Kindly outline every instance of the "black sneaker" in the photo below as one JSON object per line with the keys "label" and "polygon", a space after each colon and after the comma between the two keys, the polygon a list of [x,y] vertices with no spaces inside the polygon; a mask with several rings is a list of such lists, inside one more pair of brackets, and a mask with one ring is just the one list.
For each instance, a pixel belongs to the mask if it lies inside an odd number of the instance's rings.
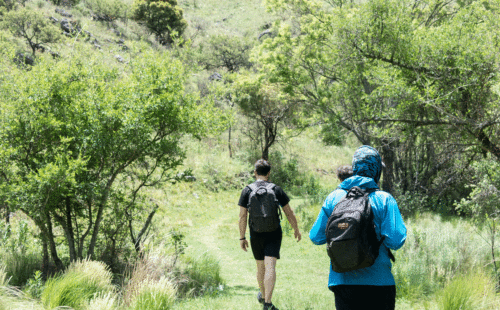
{"label": "black sneaker", "polygon": [[264,304],[264,300],[265,301],[263,297],[261,292],[259,291],[257,295],[257,299],[259,303]]}
{"label": "black sneaker", "polygon": [[264,304],[263,310],[280,310],[277,308],[272,304]]}

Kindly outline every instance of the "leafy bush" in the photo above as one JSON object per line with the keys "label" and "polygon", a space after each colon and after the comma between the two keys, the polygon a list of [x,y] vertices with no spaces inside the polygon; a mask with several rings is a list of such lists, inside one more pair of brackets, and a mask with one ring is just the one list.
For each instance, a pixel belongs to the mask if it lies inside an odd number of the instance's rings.
{"label": "leafy bush", "polygon": [[154,34],[155,34],[160,43],[171,43],[174,35],[174,33],[181,36],[187,26],[187,22],[183,17],[183,11],[177,4],[177,0],[134,0],[133,13],[134,19],[143,24]]}
{"label": "leafy bush", "polygon": [[439,305],[441,310],[471,310],[484,309],[488,307],[489,299],[495,294],[495,285],[491,278],[482,272],[475,272],[470,274],[457,276],[440,292]]}
{"label": "leafy bush", "polygon": [[126,19],[127,14],[130,8],[128,4],[120,0],[85,0],[86,6],[101,18],[109,20],[120,19]]}
{"label": "leafy bush", "polygon": [[45,306],[51,309],[60,306],[68,306],[77,309],[84,309],[86,304],[93,298],[95,294],[102,293],[107,293],[112,291],[113,287],[111,283],[112,275],[107,266],[100,262],[85,260],[73,262],[64,273],[58,277],[51,278],[46,282],[45,287],[41,296],[41,300]]}
{"label": "leafy bush", "polygon": [[271,153],[270,158],[270,162],[272,166],[270,181],[277,184],[287,192],[298,195],[310,195],[317,196],[317,194],[322,193],[319,183],[313,175],[310,175],[305,172],[300,170],[298,161],[295,157],[287,161],[280,152],[276,151]]}

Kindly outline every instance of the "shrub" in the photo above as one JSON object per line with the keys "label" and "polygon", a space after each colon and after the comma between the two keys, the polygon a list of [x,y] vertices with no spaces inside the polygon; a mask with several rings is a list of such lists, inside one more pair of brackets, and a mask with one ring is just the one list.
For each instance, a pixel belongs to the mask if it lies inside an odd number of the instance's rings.
{"label": "shrub", "polygon": [[489,299],[494,295],[495,289],[495,285],[491,278],[482,272],[475,272],[470,274],[457,276],[442,290],[439,300],[440,310],[471,310],[484,309],[488,307]]}
{"label": "shrub", "polygon": [[151,33],[155,34],[160,43],[171,43],[175,32],[178,35],[182,35],[187,26],[187,22],[183,17],[183,10],[178,6],[176,0],[134,0],[133,13],[134,19],[146,26],[150,31]]}
{"label": "shrub", "polygon": [[121,0],[85,0],[85,3],[88,8],[101,19],[109,20],[120,19],[126,19],[128,11],[131,9],[126,3]]}
{"label": "shrub", "polygon": [[107,266],[100,262],[85,260],[73,262],[64,273],[58,277],[50,278],[46,283],[41,298],[44,305],[50,309],[60,306],[68,306],[77,309],[83,309],[88,302],[93,298],[95,294],[102,293],[107,293],[112,291],[113,287],[111,283],[112,275]]}

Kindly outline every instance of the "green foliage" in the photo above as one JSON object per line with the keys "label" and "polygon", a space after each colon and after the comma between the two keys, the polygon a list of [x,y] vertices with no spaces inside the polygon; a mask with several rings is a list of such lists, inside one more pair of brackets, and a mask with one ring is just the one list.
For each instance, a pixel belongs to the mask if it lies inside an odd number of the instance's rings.
{"label": "green foliage", "polygon": [[320,187],[315,177],[302,170],[299,161],[295,158],[293,158],[286,160],[282,153],[278,151],[271,152],[271,154],[269,159],[272,165],[270,180],[284,189],[285,191],[295,195],[307,195],[316,196],[320,191]]}
{"label": "green foliage", "polygon": [[112,275],[108,268],[103,263],[87,260],[83,260],[72,263],[63,275],[48,279],[43,290],[41,297],[43,304],[50,309],[60,306],[67,306],[76,309],[84,309],[87,302],[91,300],[97,293],[107,293],[112,291],[113,287],[111,283],[112,279]]}
{"label": "green foliage", "polygon": [[257,75],[247,72],[239,75],[234,83],[233,87],[234,102],[240,108],[241,112],[248,120],[248,124],[243,132],[253,142],[254,146],[262,148],[262,158],[268,159],[271,146],[280,138],[282,127],[286,125],[293,126],[293,121],[300,116],[299,112],[301,108],[301,103],[280,90],[279,85],[272,84],[262,75]]}
{"label": "green foliage", "polygon": [[424,296],[429,296],[437,292],[442,288],[457,274],[465,274],[482,268],[489,262],[488,253],[484,251],[483,239],[475,232],[475,228],[471,223],[464,220],[456,219],[446,221],[438,215],[424,214],[419,217],[408,218],[404,221],[408,229],[408,236],[404,246],[399,250],[395,252],[396,260],[392,267],[397,289],[397,295],[399,299],[416,300]]}
{"label": "green foliage", "polygon": [[249,58],[250,56],[250,51],[253,47],[254,44],[247,38],[246,38],[233,35],[220,34],[211,36],[203,47],[199,61],[205,69],[210,70],[224,68],[229,72],[236,72],[241,68],[249,69],[252,65]]}
{"label": "green foliage", "polygon": [[500,128],[496,122],[498,113],[498,86],[500,82],[496,69],[500,60],[494,47],[500,34],[498,24],[498,1],[469,1],[460,4],[454,1],[443,2],[438,0],[412,1],[386,0],[364,1],[334,1],[268,0],[267,5],[277,16],[290,15],[290,19],[275,22],[276,36],[263,42],[254,54],[263,75],[291,96],[303,98],[316,114],[319,121],[325,124],[325,143],[341,143],[343,133],[352,132],[361,143],[379,147],[387,167],[383,187],[391,192],[398,182],[402,192],[419,191],[438,196],[446,204],[469,195],[462,184],[469,176],[468,164],[488,152],[499,161],[500,149],[496,137]]}
{"label": "green foliage", "polygon": [[32,54],[35,55],[37,49],[41,48],[42,45],[47,44],[55,43],[61,40],[60,30],[55,26],[40,12],[27,8],[23,8],[19,10],[13,10],[4,15],[2,26],[10,30],[14,35],[24,39],[32,50]]}
{"label": "green foliage", "polygon": [[221,269],[219,262],[208,254],[202,254],[199,258],[193,259],[186,259],[187,267],[181,272],[187,277],[186,281],[180,281],[178,288],[178,292],[181,297],[194,297],[209,294],[214,294],[218,293],[220,285],[223,285],[223,280],[220,275]]}
{"label": "green foliage", "polygon": [[133,18],[144,25],[154,34],[161,43],[171,43],[174,37],[182,35],[182,34],[187,26],[187,22],[183,17],[183,11],[177,4],[177,0],[134,0],[133,9]]}
{"label": "green foliage", "polygon": [[148,309],[155,310],[165,310],[170,309],[174,302],[176,297],[176,290],[172,282],[168,278],[164,277],[157,281],[151,280],[142,282],[140,289],[131,309],[136,310],[144,310]]}
{"label": "green foliage", "polygon": [[[2,71],[7,82],[1,85],[4,100],[2,104],[1,154],[3,171],[12,177],[9,184],[4,183],[4,192],[10,204],[19,208],[33,220],[50,246],[56,244],[49,227],[55,225],[62,228],[70,259],[76,259],[102,253],[107,242],[95,242],[105,229],[111,229],[110,235],[127,237],[130,226],[148,210],[140,201],[139,191],[145,187],[153,187],[175,178],[175,171],[185,156],[178,143],[183,135],[191,134],[199,137],[221,129],[221,119],[209,102],[197,102],[195,95],[185,95],[183,84],[186,72],[180,63],[167,55],[148,52],[135,59],[130,72],[119,71],[96,59],[74,59],[69,64],[44,58],[29,73],[13,67],[10,71]],[[62,263],[55,254],[50,256],[58,268],[62,268]],[[90,224],[93,231],[84,232]]]}
{"label": "green foliage", "polygon": [[130,5],[128,3],[121,0],[85,0],[86,6],[96,14],[102,17],[106,17],[108,20],[121,19],[126,19],[128,14],[131,9]]}
{"label": "green foliage", "polygon": [[491,278],[486,274],[480,271],[469,274],[456,276],[440,293],[439,304],[441,310],[465,310],[486,309],[490,308],[491,297],[495,294],[495,285]]}
{"label": "green foliage", "polygon": [[38,270],[36,270],[32,278],[28,279],[28,280],[25,287],[25,291],[29,296],[33,298],[37,298],[37,299],[41,297],[42,289],[43,285],[42,280],[42,272]]}

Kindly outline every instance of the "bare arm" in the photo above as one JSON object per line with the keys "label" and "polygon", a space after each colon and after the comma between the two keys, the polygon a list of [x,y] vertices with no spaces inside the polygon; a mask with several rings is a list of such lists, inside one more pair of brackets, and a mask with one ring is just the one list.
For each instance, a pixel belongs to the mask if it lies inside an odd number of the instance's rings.
{"label": "bare arm", "polygon": [[294,230],[294,235],[298,242],[299,241],[301,240],[301,234],[299,230],[296,217],[293,211],[289,205],[290,204],[288,204],[283,207],[283,210],[287,218],[287,219]]}
{"label": "bare arm", "polygon": [[241,239],[245,238],[246,229],[248,212],[247,208],[242,207],[240,206],[239,222],[240,240],[240,247],[245,251],[247,251],[248,246],[248,242],[246,239],[242,240]]}

